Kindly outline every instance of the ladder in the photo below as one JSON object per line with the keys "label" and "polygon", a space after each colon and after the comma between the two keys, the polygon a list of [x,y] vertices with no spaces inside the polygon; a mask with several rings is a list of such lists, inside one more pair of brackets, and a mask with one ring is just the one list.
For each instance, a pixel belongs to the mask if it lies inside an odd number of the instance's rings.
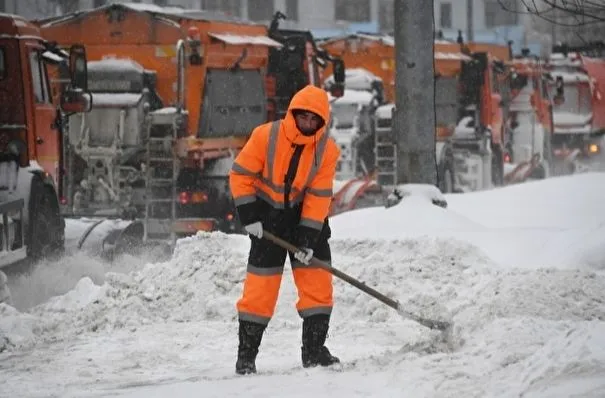
{"label": "ladder", "polygon": [[168,241],[172,249],[176,243],[176,236],[174,225],[176,219],[177,199],[177,182],[179,167],[179,161],[176,151],[178,132],[175,121],[176,114],[156,112],[150,112],[149,117],[145,162],[146,181],[145,188],[145,210],[143,226],[143,241]]}
{"label": "ladder", "polygon": [[397,148],[393,141],[393,135],[390,125],[388,128],[382,127],[376,127],[375,132],[375,154],[376,176],[377,182],[380,186],[387,187],[395,187],[397,183]]}

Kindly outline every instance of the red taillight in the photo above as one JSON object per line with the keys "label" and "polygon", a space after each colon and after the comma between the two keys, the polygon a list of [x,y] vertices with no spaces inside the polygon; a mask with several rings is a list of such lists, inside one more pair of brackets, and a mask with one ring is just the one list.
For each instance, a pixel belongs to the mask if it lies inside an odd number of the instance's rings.
{"label": "red taillight", "polygon": [[181,192],[179,195],[179,200],[180,204],[184,205],[189,203],[190,199],[190,195],[189,192]]}
{"label": "red taillight", "polygon": [[506,163],[510,163],[511,161],[511,157],[509,153],[506,153],[504,156],[504,162]]}
{"label": "red taillight", "polygon": [[67,198],[63,197],[61,197],[60,200],[61,205],[66,205],[68,203]]}
{"label": "red taillight", "polygon": [[229,213],[228,213],[226,217],[226,218],[228,221],[232,221],[234,218],[233,214]]}

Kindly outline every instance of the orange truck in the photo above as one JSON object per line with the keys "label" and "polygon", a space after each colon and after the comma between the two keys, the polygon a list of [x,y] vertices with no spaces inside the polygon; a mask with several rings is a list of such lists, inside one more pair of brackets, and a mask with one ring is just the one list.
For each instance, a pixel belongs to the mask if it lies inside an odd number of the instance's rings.
{"label": "orange truck", "polygon": [[549,59],[547,68],[553,79],[548,90],[554,95],[559,95],[563,99],[554,102],[553,111],[554,130],[552,144],[558,174],[565,174],[576,171],[598,169],[605,159],[603,154],[605,150],[605,95],[604,91],[605,83],[605,45],[601,43],[591,43],[578,47],[571,47],[564,44],[554,47]]}
{"label": "orange truck", "polygon": [[[86,53],[83,47],[74,45],[63,51],[44,39],[38,27],[18,16],[3,13],[0,17],[0,125],[0,207],[2,223],[0,267],[10,265],[27,259],[34,260],[59,253],[64,249],[65,222],[60,213],[59,198],[63,189],[62,182],[63,173],[62,142],[66,116],[88,111],[90,107],[90,96],[87,92]],[[51,84],[53,76],[61,78],[61,84]]]}
{"label": "orange truck", "polygon": [[91,113],[70,119],[68,147],[70,190],[64,198],[64,212],[72,216],[90,216],[136,220],[132,228],[148,238],[170,238],[172,242],[179,236],[192,234],[200,230],[230,230],[234,224],[226,178],[232,157],[244,144],[250,131],[268,118],[263,71],[267,66],[268,48],[282,46],[268,37],[266,27],[189,10],[176,11],[142,4],[112,4],[98,8],[38,21],[43,37],[65,48],[76,42],[84,44],[90,61],[88,65],[89,86],[94,101]]}
{"label": "orange truck", "polygon": [[508,155],[507,162],[520,172],[509,174],[509,179],[523,180],[529,177],[538,178],[547,178],[551,173],[553,168],[551,143],[553,132],[553,101],[557,102],[562,100],[561,96],[553,95],[548,91],[554,81],[546,67],[546,62],[537,56],[530,54],[529,49],[523,49],[521,54],[506,62],[510,70],[511,100],[509,107],[509,125],[511,133],[507,151]]}
{"label": "orange truck", "polygon": [[[200,230],[239,231],[228,186],[228,173],[235,155],[243,146],[253,128],[282,114],[293,94],[306,84],[320,84],[318,66],[323,61],[309,33],[279,30],[278,15],[270,27],[198,10],[184,10],[131,3],[109,5],[90,10],[37,21],[44,37],[66,47],[76,42],[85,44],[89,59],[88,72],[94,107],[90,114],[70,119],[69,149],[71,189],[65,197],[64,213],[75,216],[129,219],[136,220],[123,231],[127,237],[175,241],[177,237],[193,234]],[[109,246],[118,246],[114,240]]]}
{"label": "orange truck", "polygon": [[333,97],[338,98],[343,95],[345,75],[344,61],[340,58],[333,56],[326,51],[318,47],[317,43],[310,31],[280,29],[279,21],[286,18],[286,14],[276,11],[269,27],[268,35],[282,45],[278,47],[269,48],[269,58],[266,76],[266,87],[268,99],[268,120],[276,120],[285,116],[290,100],[294,94],[308,84],[321,86],[326,76],[327,71],[332,71],[334,76],[334,83],[329,89]]}
{"label": "orange truck", "polygon": [[[436,84],[437,135],[436,152],[438,164],[439,188],[445,192],[463,192],[484,189],[494,185],[502,185],[507,134],[506,117],[506,103],[508,99],[507,72],[504,62],[508,60],[509,54],[507,46],[473,44],[463,45],[437,39],[434,45]],[[320,46],[333,56],[342,58],[349,71],[353,69],[364,70],[380,79],[383,90],[376,90],[377,85],[369,85],[365,90],[377,93],[384,91],[384,95],[377,99],[379,106],[373,110],[374,127],[372,132],[374,140],[367,140],[376,154],[376,173],[379,184],[388,186],[396,184],[396,149],[393,142],[392,117],[394,109],[395,71],[394,39],[389,36],[365,34],[354,34],[327,39]],[[351,86],[348,81],[360,80],[347,77],[344,99],[348,98],[347,92]],[[339,99],[333,102],[333,108],[338,108]]]}

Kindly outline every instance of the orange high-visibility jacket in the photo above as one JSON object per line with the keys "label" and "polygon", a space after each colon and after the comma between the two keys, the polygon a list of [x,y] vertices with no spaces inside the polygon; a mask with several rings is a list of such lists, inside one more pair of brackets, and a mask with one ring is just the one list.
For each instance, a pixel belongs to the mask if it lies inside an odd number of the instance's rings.
{"label": "orange high-visibility jacket", "polygon": [[[304,145],[288,199],[290,208],[302,202],[302,211],[300,225],[320,231],[328,215],[333,193],[333,182],[340,151],[337,145],[327,132],[330,115],[329,103],[327,94],[323,89],[309,85],[295,94],[290,103],[286,116],[280,121],[266,123],[254,129],[248,141],[236,158],[230,172],[230,189],[238,209],[261,199],[277,209],[283,209],[285,202],[285,178],[294,149],[294,145]],[[297,109],[310,111],[322,117],[324,124],[313,136],[304,136],[297,128],[292,110]],[[245,224],[253,219],[241,221]]]}

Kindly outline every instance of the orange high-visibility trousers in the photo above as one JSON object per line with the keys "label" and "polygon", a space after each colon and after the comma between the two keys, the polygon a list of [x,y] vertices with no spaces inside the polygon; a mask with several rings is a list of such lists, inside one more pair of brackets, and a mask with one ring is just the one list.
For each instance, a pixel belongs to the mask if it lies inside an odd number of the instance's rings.
{"label": "orange high-visibility trousers", "polygon": [[[282,278],[287,251],[267,240],[250,237],[252,242],[248,262],[247,272],[242,295],[237,304],[239,319],[264,324],[268,324],[274,313]],[[311,266],[305,266],[299,262],[290,254],[290,262],[292,266],[294,279],[298,292],[298,299],[296,303],[296,309],[302,318],[318,314],[325,314],[330,315],[333,307],[333,297],[332,274],[323,269]],[[331,260],[331,252],[327,239],[320,239],[314,250],[314,256],[329,264]]]}

